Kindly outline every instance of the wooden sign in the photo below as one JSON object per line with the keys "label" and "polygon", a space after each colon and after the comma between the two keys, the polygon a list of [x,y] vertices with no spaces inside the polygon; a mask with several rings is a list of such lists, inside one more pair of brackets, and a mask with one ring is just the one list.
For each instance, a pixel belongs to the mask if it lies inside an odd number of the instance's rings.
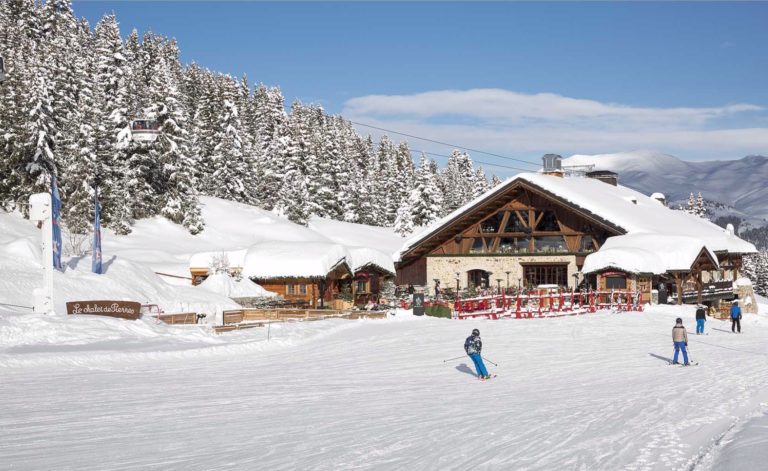
{"label": "wooden sign", "polygon": [[66,302],[67,315],[96,315],[113,317],[132,320],[140,319],[141,315],[141,304],[137,302],[127,301],[94,300],[96,301],[82,301]]}

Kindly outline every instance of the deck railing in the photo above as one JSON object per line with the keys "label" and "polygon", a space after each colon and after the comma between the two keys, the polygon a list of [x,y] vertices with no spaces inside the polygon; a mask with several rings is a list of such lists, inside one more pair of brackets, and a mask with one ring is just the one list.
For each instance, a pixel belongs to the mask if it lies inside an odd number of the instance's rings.
{"label": "deck railing", "polygon": [[546,293],[528,292],[510,296],[505,294],[457,300],[454,303],[454,317],[459,319],[481,317],[496,319],[507,318],[559,317],[569,315],[592,313],[604,309],[610,309],[624,311],[642,311],[643,307],[640,301],[640,291],[616,290],[568,292],[560,290]]}

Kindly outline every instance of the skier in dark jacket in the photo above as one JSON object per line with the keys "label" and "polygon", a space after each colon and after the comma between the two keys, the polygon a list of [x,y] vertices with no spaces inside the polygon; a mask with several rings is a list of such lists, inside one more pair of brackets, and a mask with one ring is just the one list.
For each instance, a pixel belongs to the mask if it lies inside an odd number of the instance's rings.
{"label": "skier in dark jacket", "polygon": [[476,369],[478,378],[482,380],[489,379],[490,377],[484,364],[481,356],[482,344],[479,329],[474,329],[469,337],[465,341],[464,347],[467,354],[472,360]]}
{"label": "skier in dark jacket", "polygon": [[730,310],[730,312],[732,323],[732,332],[736,332],[741,333],[740,321],[742,317],[742,313],[737,301],[734,302]]}
{"label": "skier in dark jacket", "polygon": [[706,308],[702,305],[698,305],[696,312],[696,320],[697,324],[696,333],[697,335],[704,334],[704,329],[706,318]]}

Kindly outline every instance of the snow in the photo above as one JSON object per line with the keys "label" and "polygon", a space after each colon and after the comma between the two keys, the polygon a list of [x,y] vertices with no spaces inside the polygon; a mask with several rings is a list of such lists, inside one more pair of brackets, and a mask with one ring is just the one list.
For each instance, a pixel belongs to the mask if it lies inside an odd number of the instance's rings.
{"label": "snow", "polygon": [[600,250],[587,256],[582,269],[582,273],[593,273],[604,269],[613,268],[620,269],[631,273],[662,274],[668,271],[676,270],[689,271],[703,249],[708,253],[712,260],[717,264],[717,257],[704,246],[701,241],[693,237],[658,234],[642,234],[609,237]]}
{"label": "snow", "polygon": [[[0,313],[0,367],[3,372],[3,413],[0,422],[0,458],[9,469],[442,469],[628,469],[739,469],[718,466],[728,444],[741,433],[763,433],[748,426],[768,399],[768,371],[764,367],[768,346],[768,318],[750,314],[743,318],[743,335],[730,334],[727,322],[709,319],[705,336],[689,335],[691,355],[700,366],[685,368],[666,365],[672,354],[671,329],[677,316],[692,330],[695,307],[663,306],[640,313],[600,313],[567,318],[495,321],[459,321],[398,315],[386,320],[353,321],[333,320],[272,325],[269,342],[265,329],[252,329],[216,337],[198,328],[179,328],[170,335],[170,327],[111,319],[73,319]],[[464,339],[475,326],[481,330],[485,356],[500,366],[487,365],[498,377],[488,382],[478,382],[462,349]]]}
{"label": "snow", "polygon": [[[183,312],[194,311],[211,315],[222,309],[231,309],[239,306],[225,296],[198,290],[190,286],[176,286],[168,284],[151,270],[147,264],[127,259],[105,251],[103,275],[92,274],[90,256],[63,257],[65,272],[55,271],[53,276],[54,288],[54,308],[57,313],[66,315],[66,301],[103,299],[114,300],[127,300],[155,304],[167,312]],[[2,269],[0,280],[0,303],[9,304],[25,313],[31,311],[33,289],[42,286],[42,266],[40,262],[40,232],[33,222],[22,219],[20,215],[0,212],[0,265]],[[140,260],[150,259],[152,255],[163,257],[163,250],[153,249],[141,252],[136,249],[130,252]]]}
{"label": "snow", "polygon": [[292,277],[323,278],[338,265],[346,262],[347,252],[343,246],[336,244],[324,242],[292,242],[271,241],[260,243],[249,248],[245,257],[242,273],[243,277],[258,278],[269,278]]}
{"label": "snow", "polygon": [[232,298],[263,297],[271,297],[278,295],[266,290],[259,285],[244,277],[238,281],[233,278],[227,273],[214,273],[208,277],[196,287],[198,288],[220,294]]}

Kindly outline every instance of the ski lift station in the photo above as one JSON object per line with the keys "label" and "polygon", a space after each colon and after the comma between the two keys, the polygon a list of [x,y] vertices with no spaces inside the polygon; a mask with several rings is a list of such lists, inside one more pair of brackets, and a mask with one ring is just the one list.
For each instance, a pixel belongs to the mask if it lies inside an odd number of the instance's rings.
{"label": "ski lift station", "polygon": [[139,142],[152,142],[156,140],[159,134],[159,125],[157,121],[145,119],[138,119],[131,122],[131,130],[132,140]]}

